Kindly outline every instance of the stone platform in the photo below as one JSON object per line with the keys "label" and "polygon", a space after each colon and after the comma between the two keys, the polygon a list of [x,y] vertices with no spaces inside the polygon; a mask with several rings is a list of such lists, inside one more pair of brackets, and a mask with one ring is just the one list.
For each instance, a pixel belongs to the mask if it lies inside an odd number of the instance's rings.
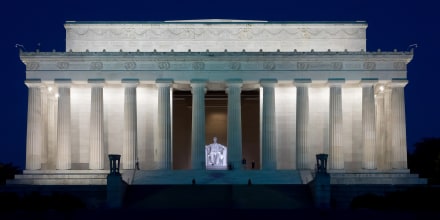
{"label": "stone platform", "polygon": [[[310,170],[275,170],[271,171],[259,170],[175,170],[168,171],[160,170],[121,170],[123,180],[130,185],[192,185],[194,178],[195,184],[214,185],[222,185],[226,184],[241,185],[249,184],[249,180],[253,185],[260,184],[308,184],[314,177],[314,171]],[[12,180],[7,180],[7,185],[106,185],[109,170],[24,170],[22,174],[18,175]],[[331,185],[374,184],[407,185],[414,185],[427,184],[427,180],[418,176],[417,174],[412,174],[408,171],[392,172],[388,173],[384,172],[334,172],[330,171],[331,181]]]}

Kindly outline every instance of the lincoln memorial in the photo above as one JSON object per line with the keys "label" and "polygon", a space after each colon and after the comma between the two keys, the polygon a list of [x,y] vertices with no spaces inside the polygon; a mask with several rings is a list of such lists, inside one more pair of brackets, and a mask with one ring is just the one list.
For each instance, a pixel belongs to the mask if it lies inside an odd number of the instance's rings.
{"label": "lincoln memorial", "polygon": [[[66,32],[65,51],[20,51],[20,58],[26,66],[26,85],[28,89],[26,168],[13,182],[19,184],[104,184],[109,170],[108,154],[121,154],[121,172],[128,184],[190,184],[193,178],[199,183],[219,183],[246,184],[249,178],[254,183],[276,183],[307,184],[316,172],[316,154],[328,154],[328,170],[333,184],[418,184],[421,180],[407,169],[407,154],[404,89],[407,84],[407,66],[413,57],[412,51],[367,51],[366,40],[367,23],[362,21],[350,22],[276,22],[253,20],[214,20],[183,20],[156,22],[85,22],[67,21],[64,25]],[[221,169],[209,169],[210,165],[221,164]]]}

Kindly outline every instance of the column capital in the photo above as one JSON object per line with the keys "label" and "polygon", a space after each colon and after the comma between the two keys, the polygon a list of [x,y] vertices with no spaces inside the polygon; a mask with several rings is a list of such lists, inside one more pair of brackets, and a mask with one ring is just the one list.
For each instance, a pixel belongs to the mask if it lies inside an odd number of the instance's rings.
{"label": "column capital", "polygon": [[127,88],[133,87],[137,87],[138,83],[139,85],[139,80],[137,79],[122,79],[121,82],[124,87],[129,87]]}
{"label": "column capital", "polygon": [[312,80],[308,78],[297,78],[299,79],[294,79],[294,85],[297,87],[308,87],[312,82]]}
{"label": "column capital", "polygon": [[88,79],[88,83],[93,87],[103,87],[105,83],[105,80],[103,79]]}
{"label": "column capital", "polygon": [[26,79],[25,81],[25,85],[30,88],[31,87],[41,87],[42,85],[42,83],[41,79]]}
{"label": "column capital", "polygon": [[58,87],[70,87],[72,83],[72,80],[70,79],[55,79],[54,82]]}
{"label": "column capital", "polygon": [[363,87],[370,87],[377,83],[378,81],[378,79],[376,78],[362,78],[360,82],[360,85]]}
{"label": "column capital", "polygon": [[237,87],[241,87],[243,84],[243,83],[242,79],[227,79],[226,81],[227,87],[233,87],[233,86]]}
{"label": "column capital", "polygon": [[205,87],[207,83],[207,80],[205,79],[192,79],[190,82],[191,87],[203,87],[201,86]]}
{"label": "column capital", "polygon": [[329,77],[328,82],[329,87],[341,87],[344,83],[345,85],[345,79],[343,78],[330,78]]}
{"label": "column capital", "polygon": [[408,81],[407,79],[393,78],[391,82],[387,85],[392,88],[399,87],[405,87],[407,85]]}
{"label": "column capital", "polygon": [[264,87],[275,87],[278,82],[276,79],[261,79],[260,81],[260,85]]}
{"label": "column capital", "polygon": [[174,81],[171,79],[157,79],[156,82],[156,86],[161,87],[168,87],[173,84]]}

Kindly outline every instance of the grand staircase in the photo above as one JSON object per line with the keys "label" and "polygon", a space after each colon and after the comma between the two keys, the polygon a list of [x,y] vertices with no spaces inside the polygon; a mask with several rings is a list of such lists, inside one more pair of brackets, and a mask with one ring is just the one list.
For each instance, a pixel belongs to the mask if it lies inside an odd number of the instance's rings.
{"label": "grand staircase", "polygon": [[263,209],[270,210],[282,210],[303,209],[313,207],[313,202],[310,189],[307,185],[291,185],[287,184],[283,185],[229,185],[225,184],[223,185],[132,185],[128,186],[124,202],[124,207],[134,209],[148,209],[152,210],[177,209],[198,209],[196,210],[210,209],[218,211],[225,210],[250,210],[248,209],[259,210]]}
{"label": "grand staircase", "polygon": [[174,185],[191,184],[233,184],[237,185],[254,184],[303,184],[301,177],[300,172],[295,170],[279,170],[273,171],[251,170],[239,170],[235,171],[221,170],[175,170],[171,171],[136,171],[132,181],[128,181],[130,185],[162,185],[170,184]]}

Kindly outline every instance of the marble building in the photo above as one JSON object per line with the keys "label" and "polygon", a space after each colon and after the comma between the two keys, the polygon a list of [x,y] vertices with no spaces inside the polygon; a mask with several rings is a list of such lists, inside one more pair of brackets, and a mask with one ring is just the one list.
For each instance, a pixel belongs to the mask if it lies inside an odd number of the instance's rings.
{"label": "marble building", "polygon": [[[315,154],[329,154],[328,167],[333,183],[420,183],[418,177],[410,174],[407,165],[404,89],[407,82],[407,65],[413,57],[412,51],[366,51],[367,22],[274,22],[247,20],[181,20],[158,22],[66,22],[66,52],[21,52],[20,57],[26,68],[26,84],[29,92],[28,101],[26,161],[26,171],[14,181],[29,184],[104,184],[108,166],[107,154],[120,154],[122,171],[131,177],[130,183],[143,183],[141,180],[171,174],[175,176],[204,175],[208,172],[223,172],[230,175],[269,175],[263,182],[277,181],[277,174],[287,173],[298,176],[298,183],[307,183],[315,168]],[[234,170],[216,171],[205,170],[205,147],[214,137],[218,137],[218,142],[227,147],[227,161]],[[255,163],[255,169],[251,169],[251,161]],[[247,165],[241,164],[244,157]]]}

